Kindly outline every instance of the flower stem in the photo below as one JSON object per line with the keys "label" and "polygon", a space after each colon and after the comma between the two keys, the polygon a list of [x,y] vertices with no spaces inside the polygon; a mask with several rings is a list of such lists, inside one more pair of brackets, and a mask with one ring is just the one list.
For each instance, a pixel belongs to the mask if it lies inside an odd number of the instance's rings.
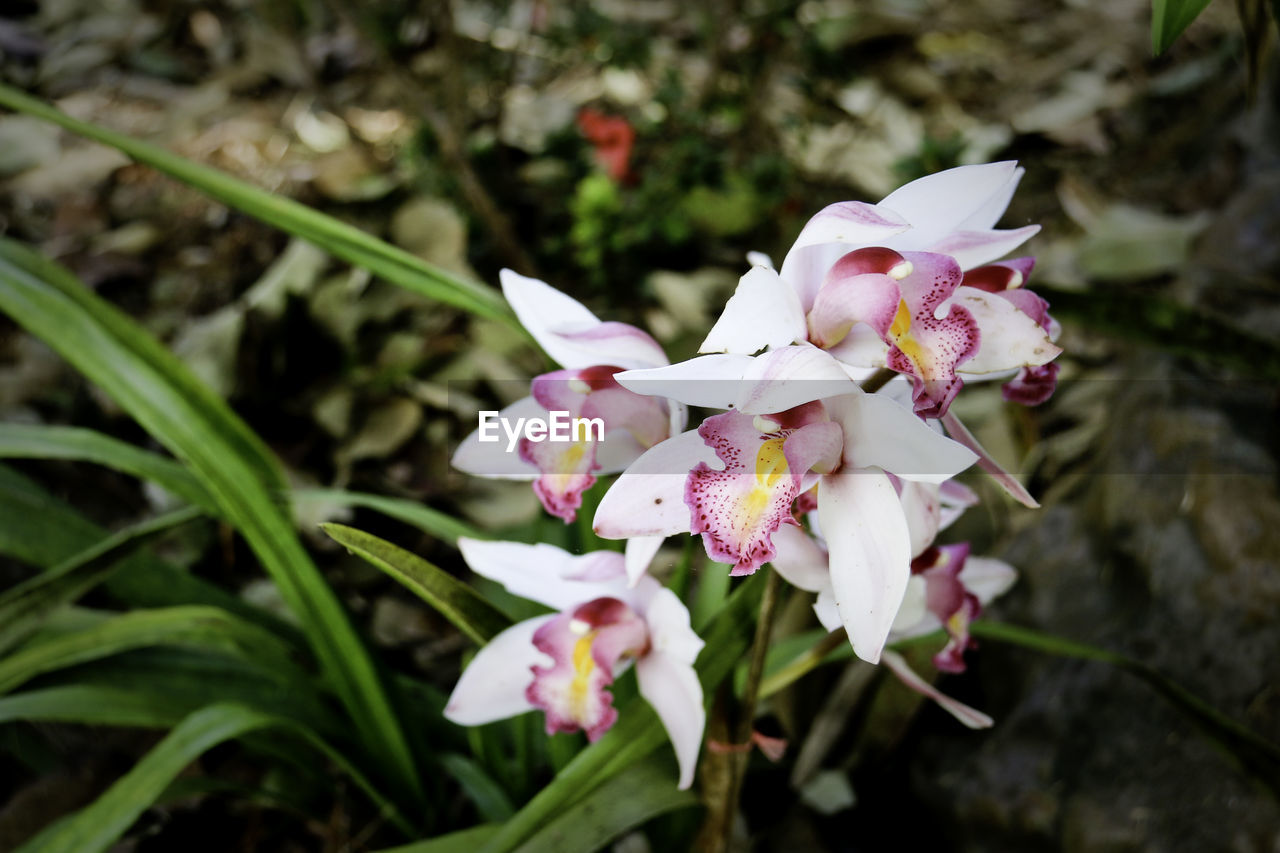
{"label": "flower stem", "polygon": [[723,797],[720,803],[714,805],[707,821],[714,822],[705,835],[709,842],[704,849],[711,853],[726,853],[730,849],[734,821],[750,756],[755,714],[770,638],[780,596],[781,584],[780,575],[770,569],[763,593],[752,647],[746,682],[731,746],[739,748],[728,756],[730,769],[728,784],[723,786]]}
{"label": "flower stem", "polygon": [[864,392],[873,393],[879,390],[897,375],[897,372],[889,368],[881,368],[861,382],[861,387]]}

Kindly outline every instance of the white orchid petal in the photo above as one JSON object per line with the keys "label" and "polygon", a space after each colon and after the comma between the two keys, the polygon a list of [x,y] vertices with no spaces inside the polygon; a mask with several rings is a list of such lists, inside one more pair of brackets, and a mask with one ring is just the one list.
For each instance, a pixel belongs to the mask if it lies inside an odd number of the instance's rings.
{"label": "white orchid petal", "polygon": [[1025,172],[1024,168],[1019,167],[1012,170],[1002,186],[994,192],[977,208],[955,227],[957,231],[980,231],[994,228],[1006,210]]}
{"label": "white orchid petal", "polygon": [[1002,195],[1017,167],[1013,160],[996,163],[960,166],[920,178],[899,188],[880,201],[877,207],[894,212],[911,224],[912,230],[891,246],[896,249],[926,249],[975,215],[989,212],[989,200]]}
{"label": "white orchid petal", "polygon": [[501,632],[482,647],[462,674],[445,707],[444,716],[453,722],[462,725],[480,725],[513,716],[534,709],[524,694],[534,677],[530,667],[537,665],[551,665],[552,659],[533,645],[533,633],[556,616],[552,614],[520,622]]}
{"label": "white orchid petal", "polygon": [[828,402],[828,409],[845,429],[845,467],[858,468],[874,467],[884,469],[904,479],[930,483],[940,483],[970,466],[977,458],[976,454],[958,442],[948,439],[929,427],[909,410],[879,394],[852,395]]}
{"label": "white orchid petal", "polygon": [[964,567],[958,577],[967,590],[975,595],[982,604],[986,604],[1008,591],[1017,581],[1017,572],[1012,566],[1000,560],[992,558],[970,556],[966,559]]}
{"label": "white orchid petal", "polygon": [[831,580],[837,606],[857,657],[873,663],[877,662],[904,595],[910,575],[911,549],[910,536],[897,494],[887,476],[883,472],[869,470],[825,476],[819,485],[818,512],[829,549]]}
{"label": "white orchid petal", "polygon": [[984,448],[953,412],[949,411],[940,419],[949,435],[954,439],[977,454],[977,465],[993,477],[1000,486],[1012,497],[1021,504],[1030,508],[1038,508],[1039,504],[1016,478],[1002,467]]}
{"label": "white orchid petal", "polygon": [[798,298],[771,267],[757,266],[741,277],[734,295],[728,301],[720,317],[699,348],[700,353],[732,353],[749,355],[767,347],[780,347],[806,338],[806,321]]}
{"label": "white orchid petal", "polygon": [[648,450],[619,477],[600,502],[593,523],[595,532],[606,539],[629,539],[634,537],[665,536],[689,532],[691,525],[690,512],[684,498],[688,473],[701,461],[719,469],[721,465],[713,449],[709,448],[696,431],[688,431],[658,444]]}
{"label": "white orchid petal", "polygon": [[701,686],[693,666],[664,653],[651,653],[636,661],[637,680],[641,695],[654,709],[666,730],[674,748],[679,768],[678,788],[684,790],[691,786],[704,733],[706,717]]}
{"label": "white orchid petal", "polygon": [[825,351],[809,345],[782,347],[755,357],[744,372],[734,407],[745,414],[767,414],[785,411],[815,400],[847,394],[860,394],[860,388],[848,375],[838,361]]}
{"label": "white orchid petal", "polygon": [[588,309],[576,300],[540,280],[521,275],[509,269],[502,269],[499,275],[504,295],[522,324],[551,358],[566,368],[582,368],[601,363],[595,360],[582,361],[581,348],[565,343],[553,335],[554,330],[579,330],[599,325],[601,321]]}
{"label": "white orchid petal", "polygon": [[650,646],[652,651],[667,655],[677,662],[692,665],[705,644],[692,628],[690,613],[678,596],[671,589],[655,584],[644,607],[644,616],[649,628]]}
{"label": "white orchid petal", "polygon": [[934,484],[909,481],[902,481],[900,497],[911,535],[913,557],[918,556],[932,544],[940,528],[941,516],[941,509],[938,496],[938,487]]}
{"label": "white orchid petal", "polygon": [[628,539],[625,546],[625,567],[629,585],[635,587],[640,580],[645,574],[651,562],[665,540],[666,536],[645,536]]}
{"label": "white orchid petal", "polygon": [[844,630],[842,618],[836,605],[833,590],[829,587],[822,590],[818,595],[813,605],[813,610],[820,623],[827,631]]}
{"label": "white orchid petal", "polygon": [[[891,639],[898,639],[933,632],[938,626],[937,621],[927,609],[927,584],[925,579],[919,575],[912,575],[908,582],[902,603],[895,617],[890,634]],[[926,623],[924,630],[920,628]]]}
{"label": "white orchid petal", "polygon": [[1029,225],[1016,229],[1008,230],[956,231],[941,238],[927,247],[929,251],[952,256],[964,271],[973,269],[1002,257],[1024,243],[1041,230],[1039,225]]}
{"label": "white orchid petal", "polygon": [[[531,545],[522,543],[478,540],[459,538],[458,546],[467,564],[478,574],[502,584],[512,594],[538,602],[557,610],[564,610],[599,597],[609,596],[616,597],[624,596],[627,589],[622,555],[611,552],[596,552],[578,557],[546,543]],[[571,577],[591,568],[590,574],[598,580],[575,580]],[[602,562],[616,560],[614,571],[603,571]]]}
{"label": "white orchid petal", "polygon": [[991,717],[944,694],[913,671],[902,656],[890,650],[885,650],[883,661],[907,687],[931,699],[967,727],[973,729],[990,728],[994,723]]}
{"label": "white orchid petal", "polygon": [[983,374],[1045,364],[1063,351],[1051,341],[1039,323],[1001,296],[970,287],[961,286],[949,302],[966,308],[977,322],[980,334],[980,343],[977,353],[960,367],[963,373]]}
{"label": "white orchid petal", "polygon": [[701,356],[668,366],[641,370],[628,370],[614,375],[614,379],[625,388],[638,394],[663,397],[683,404],[708,408],[725,409],[734,407],[741,392],[741,380],[754,361],[751,356],[735,354],[714,354]]}
{"label": "white orchid petal", "polygon": [[830,587],[830,581],[827,556],[811,535],[798,526],[782,525],[773,533],[772,540],[776,552],[771,564],[787,582],[803,590],[811,592],[819,592]]}

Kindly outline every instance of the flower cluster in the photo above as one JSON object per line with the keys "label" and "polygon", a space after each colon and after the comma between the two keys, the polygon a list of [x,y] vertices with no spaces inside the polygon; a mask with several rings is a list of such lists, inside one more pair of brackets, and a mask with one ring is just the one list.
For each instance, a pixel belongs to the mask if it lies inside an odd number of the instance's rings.
{"label": "flower cluster", "polygon": [[[557,612],[513,626],[484,649],[464,674],[448,707],[451,720],[471,725],[537,708],[545,712],[548,732],[582,730],[595,740],[617,717],[607,689],[621,668],[634,661],[641,693],[662,718],[680,759],[682,787],[690,784],[706,717],[693,663],[701,646],[680,601],[646,572],[666,536],[699,535],[708,555],[743,576],[769,564],[797,588],[816,594],[816,617],[828,630],[844,630],[858,658],[887,667],[971,727],[990,725],[990,718],[938,692],[888,646],[897,641],[942,630],[947,639],[933,659],[941,672],[961,672],[971,640],[968,627],[984,604],[1010,587],[1016,573],[1000,561],[970,556],[968,544],[937,544],[936,537],[978,498],[953,478],[976,462],[1021,502],[1035,506],[1029,494],[986,453],[949,408],[964,383],[1003,378],[1005,399],[1032,406],[1055,390],[1058,329],[1044,300],[1025,288],[1034,259],[1000,260],[1039,229],[995,230],[1023,172],[1011,162],[953,169],[912,182],[874,205],[847,201],[824,208],[808,222],[778,268],[758,253],[694,358],[672,365],[654,339],[635,327],[599,320],[580,304],[545,284],[504,270],[503,291],[525,328],[564,369],[535,378],[531,396],[508,408],[503,415],[560,412],[599,419],[604,440],[520,441],[517,456],[470,436],[455,454],[454,466],[478,475],[529,478],[546,511],[571,522],[598,474],[622,472],[600,501],[592,526],[602,538],[626,540],[626,556],[604,551],[575,557],[546,545],[463,542],[463,553],[472,569]],[[685,431],[688,405],[721,411]]]}

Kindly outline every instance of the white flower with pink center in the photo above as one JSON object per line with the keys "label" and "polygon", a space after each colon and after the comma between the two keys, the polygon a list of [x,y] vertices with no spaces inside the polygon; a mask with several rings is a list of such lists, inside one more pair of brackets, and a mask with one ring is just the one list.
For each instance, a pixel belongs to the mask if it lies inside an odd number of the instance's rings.
{"label": "white flower with pink center", "polygon": [[463,539],[458,541],[465,560],[475,572],[503,584],[511,593],[542,603],[558,612],[517,623],[492,639],[477,654],[463,674],[448,701],[444,716],[461,725],[479,725],[536,709],[545,712],[547,733],[584,731],[593,742],[612,726],[618,716],[608,689],[619,674],[634,663],[640,693],[658,714],[673,744],[680,769],[680,789],[691,785],[705,725],[702,689],[693,664],[704,644],[691,628],[689,613],[674,593],[646,575],[629,584],[622,554],[604,551],[575,556],[553,546]]}

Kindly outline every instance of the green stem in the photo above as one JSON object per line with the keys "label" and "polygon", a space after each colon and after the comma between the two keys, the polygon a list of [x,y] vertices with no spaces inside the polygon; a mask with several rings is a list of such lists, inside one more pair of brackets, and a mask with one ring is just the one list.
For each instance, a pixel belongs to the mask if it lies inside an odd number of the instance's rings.
{"label": "green stem", "polygon": [[747,679],[731,746],[741,750],[730,756],[730,782],[724,789],[724,798],[710,819],[718,821],[711,838],[711,850],[726,853],[730,849],[734,820],[750,755],[756,706],[761,693],[761,684],[769,642],[780,596],[781,582],[780,575],[771,569],[766,579],[753,641]]}
{"label": "green stem", "polygon": [[871,393],[878,391],[897,375],[897,372],[889,368],[881,368],[861,382],[861,387],[864,392]]}

